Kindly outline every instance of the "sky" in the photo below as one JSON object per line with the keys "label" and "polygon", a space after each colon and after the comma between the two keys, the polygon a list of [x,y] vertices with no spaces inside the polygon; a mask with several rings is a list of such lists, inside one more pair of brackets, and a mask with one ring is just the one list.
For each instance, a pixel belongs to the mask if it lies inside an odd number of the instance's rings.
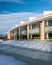
{"label": "sky", "polygon": [[44,11],[52,11],[52,0],[0,0],[0,34],[5,34],[6,32],[17,24],[20,24],[21,21],[26,21],[30,18],[28,17],[36,17],[41,16]]}

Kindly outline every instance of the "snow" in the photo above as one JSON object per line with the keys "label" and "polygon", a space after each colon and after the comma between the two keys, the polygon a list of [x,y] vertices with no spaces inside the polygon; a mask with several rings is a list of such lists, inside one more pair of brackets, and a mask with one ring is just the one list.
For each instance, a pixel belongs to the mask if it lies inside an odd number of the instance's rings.
{"label": "snow", "polygon": [[0,39],[0,43],[4,41]]}
{"label": "snow", "polygon": [[27,65],[27,64],[21,61],[17,60],[16,61],[13,57],[0,54],[0,65]]}
{"label": "snow", "polygon": [[52,42],[44,41],[25,41],[27,40],[23,41],[25,40],[21,41],[9,40],[11,41],[6,41],[2,43],[7,44],[17,46],[21,47],[34,49],[44,51],[52,52]]}

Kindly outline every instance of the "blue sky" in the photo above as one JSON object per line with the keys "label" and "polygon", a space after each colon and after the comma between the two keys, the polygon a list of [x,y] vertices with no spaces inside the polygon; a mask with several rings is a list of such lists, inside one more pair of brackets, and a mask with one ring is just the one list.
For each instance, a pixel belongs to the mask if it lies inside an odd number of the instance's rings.
{"label": "blue sky", "polygon": [[24,21],[28,20],[29,17],[33,17],[40,16],[42,15],[43,11],[52,11],[52,0],[0,0],[0,33],[5,33],[16,24],[19,24],[21,22],[19,21]]}

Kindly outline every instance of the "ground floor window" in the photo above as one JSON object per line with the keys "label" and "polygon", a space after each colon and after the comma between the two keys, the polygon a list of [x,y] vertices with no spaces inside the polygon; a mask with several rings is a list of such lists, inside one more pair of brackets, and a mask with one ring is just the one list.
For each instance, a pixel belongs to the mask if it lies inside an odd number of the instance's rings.
{"label": "ground floor window", "polygon": [[20,39],[23,40],[23,39],[27,39],[27,35],[20,35]]}
{"label": "ground floor window", "polygon": [[49,33],[48,35],[50,40],[51,38],[52,40],[52,33]]}
{"label": "ground floor window", "polygon": [[40,38],[40,34],[32,34],[31,36],[30,34],[30,39],[39,39]]}
{"label": "ground floor window", "polygon": [[45,39],[52,39],[52,33],[46,33],[45,35]]}

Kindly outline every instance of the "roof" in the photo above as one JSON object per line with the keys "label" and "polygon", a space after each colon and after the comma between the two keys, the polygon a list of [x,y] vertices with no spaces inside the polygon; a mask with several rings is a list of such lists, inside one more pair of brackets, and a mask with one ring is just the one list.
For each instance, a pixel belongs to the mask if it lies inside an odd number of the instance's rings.
{"label": "roof", "polygon": [[52,13],[46,15],[44,15],[31,20],[29,20],[24,23],[20,24],[17,26],[9,30],[10,31],[11,31],[16,28],[17,28],[30,24],[35,22],[39,22],[43,20],[45,20],[49,18],[52,18]]}

